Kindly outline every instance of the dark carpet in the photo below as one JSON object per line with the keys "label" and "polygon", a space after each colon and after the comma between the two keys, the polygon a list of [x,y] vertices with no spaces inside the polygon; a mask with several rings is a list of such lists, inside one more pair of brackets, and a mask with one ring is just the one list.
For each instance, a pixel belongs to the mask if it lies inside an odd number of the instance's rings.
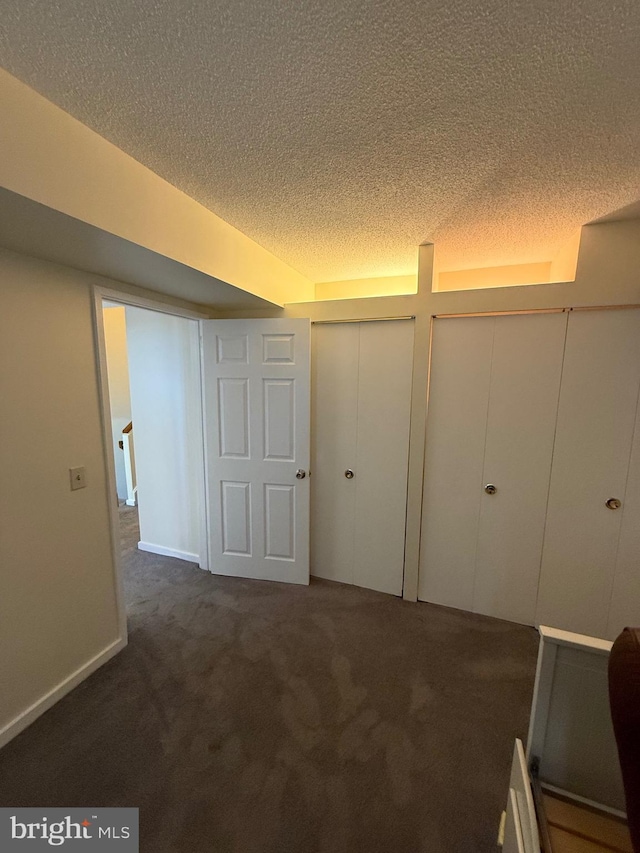
{"label": "dark carpet", "polygon": [[0,752],[0,806],[139,806],[142,852],[207,851],[214,853],[352,853],[460,853],[495,850],[499,818],[506,801],[513,739],[526,733],[536,659],[537,635],[533,629],[430,605],[412,603],[354,587],[316,580],[306,587],[215,577],[181,561],[137,551],[136,510],[122,510],[122,532],[129,611],[129,646]]}

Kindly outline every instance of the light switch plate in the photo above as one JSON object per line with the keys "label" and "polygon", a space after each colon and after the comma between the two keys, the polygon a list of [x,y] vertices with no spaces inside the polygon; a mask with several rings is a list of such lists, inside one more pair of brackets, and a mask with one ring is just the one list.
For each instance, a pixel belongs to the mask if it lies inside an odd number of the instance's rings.
{"label": "light switch plate", "polygon": [[86,481],[86,470],[84,466],[69,469],[70,477],[70,486],[71,490],[75,490],[85,488],[87,484]]}

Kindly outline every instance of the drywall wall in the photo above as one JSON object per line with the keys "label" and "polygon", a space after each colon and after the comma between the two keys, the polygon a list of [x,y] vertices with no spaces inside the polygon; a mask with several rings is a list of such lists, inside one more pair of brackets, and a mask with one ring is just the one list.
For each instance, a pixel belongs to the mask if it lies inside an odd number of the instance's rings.
{"label": "drywall wall", "polygon": [[[0,493],[0,564],[2,568],[2,594],[0,598],[0,745],[125,643],[118,619],[116,585],[111,541],[104,452],[94,349],[91,288],[81,273],[0,250],[0,468],[4,485]],[[69,467],[86,466],[87,488],[70,491]]]}
{"label": "drywall wall", "polygon": [[549,282],[551,273],[551,261],[525,264],[441,272],[434,275],[433,289],[439,291],[459,290],[496,287],[507,287],[519,285],[526,285]]}
{"label": "drywall wall", "polygon": [[104,307],[103,314],[111,416],[112,436],[114,453],[117,492],[119,500],[127,500],[127,490],[123,449],[118,446],[122,438],[122,430],[131,422],[131,406],[127,352],[125,307]]}
{"label": "drywall wall", "polygon": [[[103,435],[93,318],[94,286],[190,311],[198,306],[126,284],[0,249],[0,468],[5,486],[0,492],[0,564],[3,582],[0,606],[0,747],[126,645],[126,623],[111,534],[117,500],[108,483],[105,449],[111,440]],[[70,492],[69,467],[86,466],[87,488]]]}
{"label": "drywall wall", "polygon": [[0,111],[3,117],[3,132],[0,139],[0,186],[204,273],[280,305],[291,299],[314,299],[313,286],[309,280],[223,220],[0,68]]}
{"label": "drywall wall", "polygon": [[[406,275],[378,277],[341,281],[315,283],[315,300],[343,299],[412,294],[417,293],[417,273],[412,275]],[[287,300],[291,302],[304,300]]]}
{"label": "drywall wall", "polygon": [[198,325],[196,321],[133,307],[126,307],[126,321],[132,415],[134,426],[140,531],[140,548],[201,563],[201,534],[200,521],[203,516],[203,457]]}

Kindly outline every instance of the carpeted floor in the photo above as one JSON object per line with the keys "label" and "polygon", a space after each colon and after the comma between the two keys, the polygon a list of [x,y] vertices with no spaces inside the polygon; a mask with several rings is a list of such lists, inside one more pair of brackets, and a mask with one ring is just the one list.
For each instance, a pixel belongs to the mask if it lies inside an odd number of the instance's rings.
{"label": "carpeted floor", "polygon": [[314,580],[309,588],[212,576],[185,562],[137,551],[136,510],[122,510],[122,532],[129,611],[129,646],[0,752],[0,806],[140,806],[142,852],[253,853],[457,853],[494,851],[500,813],[505,805],[513,738],[526,735],[538,637],[533,629],[328,582]]}

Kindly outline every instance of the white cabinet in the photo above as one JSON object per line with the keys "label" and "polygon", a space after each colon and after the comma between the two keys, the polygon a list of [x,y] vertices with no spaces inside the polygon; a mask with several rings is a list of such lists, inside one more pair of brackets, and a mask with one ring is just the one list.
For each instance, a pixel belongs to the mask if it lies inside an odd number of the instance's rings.
{"label": "white cabinet", "polygon": [[[434,320],[426,455],[419,599],[531,624],[534,618],[566,324],[566,313]],[[496,486],[493,495],[484,490],[487,485]]]}
{"label": "white cabinet", "polygon": [[[313,575],[398,595],[402,594],[407,491],[408,457],[413,351],[413,323],[409,321],[374,322],[315,325],[312,337],[312,416],[313,428],[311,478],[312,496],[311,569]],[[353,471],[353,477],[344,476],[347,471]]]}
{"label": "white cabinet", "polygon": [[[419,599],[530,624],[539,623],[602,637],[613,637],[627,624],[640,620],[640,429],[638,399],[640,384],[640,310],[629,309],[434,320],[423,505]],[[605,504],[610,497],[621,501],[621,508],[612,510]],[[496,485],[495,494],[484,492],[488,484]]]}

